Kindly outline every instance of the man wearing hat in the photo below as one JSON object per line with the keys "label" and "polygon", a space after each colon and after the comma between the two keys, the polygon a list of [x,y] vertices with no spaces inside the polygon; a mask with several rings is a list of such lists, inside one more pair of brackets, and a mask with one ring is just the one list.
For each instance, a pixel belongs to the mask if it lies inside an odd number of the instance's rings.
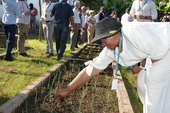
{"label": "man wearing hat", "polygon": [[[127,23],[122,26],[118,24],[116,20],[112,18],[106,18],[99,22],[95,26],[96,34],[94,39],[91,41],[94,42],[100,39],[105,47],[99,55],[98,57],[91,61],[89,65],[80,72],[77,76],[67,87],[67,88],[56,92],[54,100],[55,101],[66,96],[67,95],[76,88],[84,84],[89,81],[94,77],[105,69],[111,62],[115,61],[121,65],[125,67],[134,66],[133,73],[138,73],[137,84],[137,90],[142,103],[143,103],[143,113],[169,113],[170,109],[170,67],[170,52],[169,50],[170,46],[169,42],[170,38],[170,32],[169,34],[170,27],[170,23],[134,23]],[[163,33],[161,29],[165,29]],[[122,38],[120,35],[122,31]]]}

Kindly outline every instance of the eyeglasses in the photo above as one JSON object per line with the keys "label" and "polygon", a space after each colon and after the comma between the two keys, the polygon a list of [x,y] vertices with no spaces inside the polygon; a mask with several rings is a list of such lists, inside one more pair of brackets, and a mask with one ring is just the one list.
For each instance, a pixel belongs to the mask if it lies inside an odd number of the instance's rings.
{"label": "eyeglasses", "polygon": [[103,43],[107,43],[102,39],[99,40]]}

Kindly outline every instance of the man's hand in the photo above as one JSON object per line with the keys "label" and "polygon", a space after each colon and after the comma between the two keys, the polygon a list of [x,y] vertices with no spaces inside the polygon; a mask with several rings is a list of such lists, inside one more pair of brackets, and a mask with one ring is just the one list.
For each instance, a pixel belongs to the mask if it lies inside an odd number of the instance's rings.
{"label": "man's hand", "polygon": [[44,18],[41,18],[40,21],[41,22],[45,20]]}
{"label": "man's hand", "polygon": [[138,64],[134,66],[132,70],[133,74],[135,74],[139,73],[142,69],[138,67]]}
{"label": "man's hand", "polygon": [[53,22],[53,21],[51,21],[50,23],[52,26]]}
{"label": "man's hand", "polygon": [[72,31],[74,32],[75,31],[74,18],[72,15],[70,18],[70,20],[72,27]]}
{"label": "man's hand", "polygon": [[53,17],[55,15],[51,13],[50,12],[50,17]]}
{"label": "man's hand", "polygon": [[55,96],[54,97],[54,102],[55,102],[59,99],[63,98],[69,94],[70,92],[67,88],[56,92]]}
{"label": "man's hand", "polygon": [[21,12],[24,13],[26,15],[31,15],[31,12]]}
{"label": "man's hand", "polygon": [[130,16],[135,19],[137,18],[137,16],[133,14]]}
{"label": "man's hand", "polygon": [[144,19],[146,18],[142,15],[138,15],[139,19]]}

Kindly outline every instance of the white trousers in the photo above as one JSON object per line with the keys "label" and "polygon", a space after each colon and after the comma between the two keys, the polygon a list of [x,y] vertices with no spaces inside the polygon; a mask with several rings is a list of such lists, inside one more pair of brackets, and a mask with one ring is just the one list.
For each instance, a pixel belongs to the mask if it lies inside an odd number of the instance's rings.
{"label": "white trousers", "polygon": [[54,29],[54,24],[51,25],[49,21],[48,23],[44,24],[43,25],[43,29],[44,35],[46,42],[46,52],[53,53],[54,53],[53,48],[53,41],[52,36]]}
{"label": "white trousers", "polygon": [[146,71],[144,69],[140,71],[140,72],[137,79],[137,90],[140,98],[143,104],[143,113],[170,113],[170,49],[168,52],[163,58],[156,62],[152,64],[152,67],[149,75],[146,75]]}

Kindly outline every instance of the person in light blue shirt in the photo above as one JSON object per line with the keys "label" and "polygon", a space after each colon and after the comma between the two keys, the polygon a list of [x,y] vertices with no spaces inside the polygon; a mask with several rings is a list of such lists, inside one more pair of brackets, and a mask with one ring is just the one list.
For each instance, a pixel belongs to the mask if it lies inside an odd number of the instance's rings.
{"label": "person in light blue shirt", "polygon": [[25,15],[29,15],[31,13],[27,12],[22,12],[21,14],[18,4],[17,5],[16,0],[2,0],[3,7],[4,9],[4,13],[2,19],[2,21],[4,25],[5,34],[7,39],[6,44],[6,53],[4,57],[4,60],[8,61],[12,61],[13,60],[11,54],[12,49],[15,41],[16,23],[16,17],[25,17]]}

